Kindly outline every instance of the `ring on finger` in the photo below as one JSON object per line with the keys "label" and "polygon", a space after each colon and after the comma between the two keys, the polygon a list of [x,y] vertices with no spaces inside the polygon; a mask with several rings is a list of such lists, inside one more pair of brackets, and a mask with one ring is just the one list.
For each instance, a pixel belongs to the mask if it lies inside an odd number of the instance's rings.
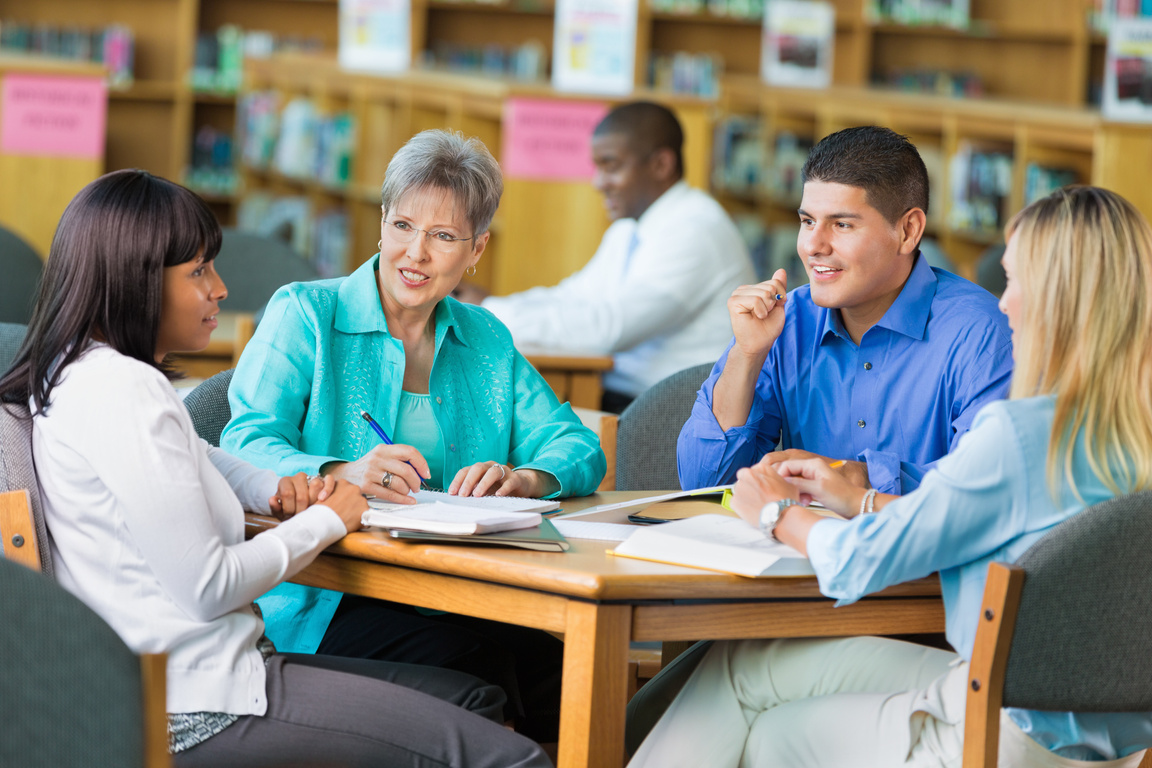
{"label": "ring on finger", "polygon": [[394,475],[389,471],[384,472],[382,477],[380,483],[384,488],[389,489]]}
{"label": "ring on finger", "polygon": [[501,464],[494,465],[501,471],[500,481],[504,480],[506,476],[506,472],[505,467]]}

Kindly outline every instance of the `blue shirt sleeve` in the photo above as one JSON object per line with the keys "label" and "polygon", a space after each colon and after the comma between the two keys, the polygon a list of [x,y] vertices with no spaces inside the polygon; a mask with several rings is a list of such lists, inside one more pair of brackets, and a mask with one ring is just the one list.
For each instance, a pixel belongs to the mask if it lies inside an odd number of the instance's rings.
{"label": "blue shirt sleeve", "polygon": [[734,482],[737,469],[751,465],[776,446],[780,439],[781,419],[771,366],[771,354],[759,374],[749,415],[744,425],[722,430],[712,410],[714,388],[724,368],[733,341],[729,345],[698,393],[690,416],[680,432],[677,443],[678,472],[682,488],[689,489],[708,487]]}

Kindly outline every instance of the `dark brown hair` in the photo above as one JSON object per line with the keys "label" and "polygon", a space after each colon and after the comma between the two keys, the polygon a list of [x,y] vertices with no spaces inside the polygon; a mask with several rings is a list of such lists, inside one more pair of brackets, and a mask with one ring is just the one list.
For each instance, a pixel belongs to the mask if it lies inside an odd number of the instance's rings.
{"label": "dark brown hair", "polygon": [[51,393],[68,365],[76,359],[96,335],[122,354],[152,365],[174,378],[170,368],[155,361],[162,297],[164,268],[192,261],[202,252],[205,262],[214,259],[221,246],[221,228],[203,200],[183,187],[140,170],[121,170],[102,176],[86,186],[71,200],[59,223],[43,273],[28,332],[12,367],[0,380],[0,398],[6,402],[34,400],[34,412],[48,408]]}
{"label": "dark brown hair", "polygon": [[842,184],[862,189],[866,192],[867,202],[894,225],[908,210],[919,208],[927,214],[929,203],[929,182],[926,168],[915,146],[906,137],[887,128],[876,126],[863,126],[841,130],[822,139],[812,150],[802,169],[803,183],[811,181]]}

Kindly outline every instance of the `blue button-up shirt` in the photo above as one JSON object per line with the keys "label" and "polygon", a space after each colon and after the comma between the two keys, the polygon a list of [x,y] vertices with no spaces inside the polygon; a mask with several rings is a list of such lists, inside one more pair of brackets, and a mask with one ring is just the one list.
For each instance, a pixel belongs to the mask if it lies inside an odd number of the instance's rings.
{"label": "blue button-up shirt", "polygon": [[[954,453],[942,459],[916,492],[888,503],[879,514],[858,516],[850,521],[822,520],[814,525],[806,542],[808,556],[817,574],[822,593],[846,603],[893,585],[939,572],[949,643],[966,659],[971,659],[989,562],[1013,562],[1056,525],[1093,504],[1115,496],[1090,469],[1082,437],[1072,451],[1071,467],[1080,499],[1071,490],[1065,478],[1056,497],[1048,489],[1047,452],[1055,401],[1048,396],[993,403],[982,410]],[[1042,712],[1009,708],[1007,712],[1023,731],[1043,746],[1069,758],[1085,760],[1115,759],[1152,745],[1152,714],[1119,714]]]}
{"label": "blue button-up shirt", "polygon": [[932,464],[948,453],[984,404],[1007,396],[1012,367],[1011,333],[993,295],[966,280],[929,266],[925,259],[918,258],[899,296],[878,323],[855,344],[844,327],[838,310],[815,306],[807,285],[790,292],[785,308],[785,327],[770,351],[756,383],[755,395],[746,424],[722,431],[712,411],[713,388],[725,365],[731,343],[702,387],[677,443],[680,484],[687,489],[734,482],[736,471],[775,449],[797,448],[832,457],[866,461],[871,485],[881,492],[899,494],[914,489]]}

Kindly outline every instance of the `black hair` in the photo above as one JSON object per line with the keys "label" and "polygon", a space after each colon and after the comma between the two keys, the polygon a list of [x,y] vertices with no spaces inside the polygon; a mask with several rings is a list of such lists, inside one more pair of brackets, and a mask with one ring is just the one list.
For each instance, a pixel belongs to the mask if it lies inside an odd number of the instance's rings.
{"label": "black hair", "polygon": [[79,357],[92,339],[98,337],[118,352],[158,368],[170,378],[177,376],[168,365],[155,360],[161,312],[164,269],[202,257],[206,262],[215,258],[221,246],[221,228],[209,208],[196,194],[170,181],[135,169],[110,172],[87,185],[70,201],[58,225],[40,283],[27,334],[11,368],[0,379],[0,400],[7,402],[34,400],[34,413],[47,409],[51,393],[68,365]]}
{"label": "black hair", "polygon": [[927,214],[929,202],[929,182],[926,168],[917,150],[907,137],[881,126],[863,126],[841,130],[822,139],[811,151],[802,169],[802,180],[842,184],[862,189],[866,192],[867,202],[894,225],[908,210],[919,208]]}
{"label": "black hair", "polygon": [[650,102],[632,102],[615,108],[602,119],[593,132],[594,136],[617,134],[625,136],[632,151],[645,158],[657,150],[667,148],[673,152],[675,160],[675,171],[677,178],[682,177],[684,172],[682,147],[684,139],[682,127],[673,112],[665,106]]}

